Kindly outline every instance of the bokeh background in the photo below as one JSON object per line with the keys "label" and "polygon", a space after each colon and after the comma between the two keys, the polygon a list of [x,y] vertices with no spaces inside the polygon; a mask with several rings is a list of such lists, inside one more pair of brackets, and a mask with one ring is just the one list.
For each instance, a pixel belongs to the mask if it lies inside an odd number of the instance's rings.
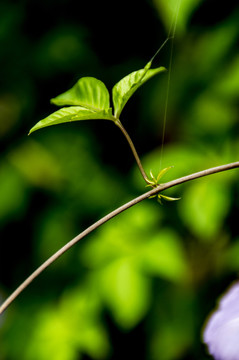
{"label": "bokeh background", "polygon": [[[49,127],[27,136],[29,129],[38,121],[57,109],[48,100],[70,88],[81,76],[93,76],[103,81],[109,89],[124,76],[144,66],[167,36],[177,2],[160,0],[119,1],[27,0],[12,1],[0,0],[0,148],[0,297],[2,301],[39,265],[69,240],[103,216],[146,190],[127,143],[113,123],[106,121],[88,121]],[[239,233],[238,229],[239,193],[238,170],[233,170],[176,187],[164,194],[181,197],[181,201],[159,205],[155,199],[147,200],[115,218],[82,241],[46,270],[11,306],[0,319],[0,360],[84,360],[131,359],[164,360],[209,359],[201,338],[202,328],[219,295],[239,276]],[[174,166],[165,177],[164,181],[239,159],[238,95],[239,91],[238,23],[239,8],[235,1],[182,0],[174,43],[168,107],[163,153],[161,149],[164,112],[168,78],[166,72],[151,80],[136,92],[122,113],[121,120],[134,141],[147,172],[151,169],[156,174],[163,167]],[[155,59],[153,66],[170,66],[170,41]]]}

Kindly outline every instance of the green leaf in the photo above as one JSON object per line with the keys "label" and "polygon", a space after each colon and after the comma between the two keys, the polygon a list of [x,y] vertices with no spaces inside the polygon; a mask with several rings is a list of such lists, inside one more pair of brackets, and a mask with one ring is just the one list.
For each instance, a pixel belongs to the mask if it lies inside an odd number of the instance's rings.
{"label": "green leaf", "polygon": [[167,70],[163,67],[156,68],[154,69],[150,69],[151,63],[150,61],[145,67],[146,68],[133,72],[122,79],[114,86],[113,91],[113,98],[114,110],[115,110],[114,114],[117,119],[120,115],[125,105],[129,99],[139,87],[145,83],[148,80],[159,73]]}
{"label": "green leaf", "polygon": [[84,77],[79,79],[77,83],[70,89],[62,94],[52,99],[51,102],[58,106],[73,105],[78,105],[93,111],[108,110],[110,107],[109,93],[104,83],[97,79],[92,77]]}
{"label": "green leaf", "polygon": [[189,272],[188,265],[186,259],[186,254],[181,240],[174,231],[167,229],[162,228],[159,233],[156,231],[150,235],[150,237],[145,244],[140,250],[141,252],[140,257],[138,254],[138,263],[143,272],[147,274],[152,276],[156,276],[175,282],[183,282],[189,280]]}
{"label": "green leaf", "polygon": [[98,283],[103,298],[108,307],[111,311],[114,318],[117,323],[122,329],[129,330],[138,324],[146,314],[150,304],[150,279],[139,271],[129,259],[120,259],[113,262],[102,270],[98,275]]}
{"label": "green leaf", "polygon": [[29,134],[30,134],[35,131],[48,126],[75,121],[85,120],[100,119],[112,120],[114,119],[110,108],[106,111],[107,110],[99,111],[94,111],[84,108],[80,106],[70,106],[72,107],[68,107],[62,108],[40,121],[30,130]]}
{"label": "green leaf", "polygon": [[185,0],[180,2],[180,5],[178,0],[167,0],[169,1],[161,0],[153,0],[154,5],[158,11],[167,29],[170,30],[172,26],[172,19],[177,19],[177,34],[182,34],[185,32],[188,25],[191,17],[194,12],[202,1],[203,0]]}
{"label": "green leaf", "polygon": [[182,199],[180,198],[176,198],[167,196],[160,194],[157,196],[160,198],[162,198],[167,201],[176,201]]}
{"label": "green leaf", "polygon": [[181,218],[188,227],[190,231],[202,241],[215,241],[220,233],[229,211],[231,199],[229,193],[229,189],[218,177],[212,181],[209,179],[199,182],[193,183],[187,186],[183,196],[184,201],[179,203],[180,213]]}
{"label": "green leaf", "polygon": [[157,176],[157,181],[156,179],[157,183],[158,183],[161,178],[174,166],[169,166],[169,167],[162,169]]}

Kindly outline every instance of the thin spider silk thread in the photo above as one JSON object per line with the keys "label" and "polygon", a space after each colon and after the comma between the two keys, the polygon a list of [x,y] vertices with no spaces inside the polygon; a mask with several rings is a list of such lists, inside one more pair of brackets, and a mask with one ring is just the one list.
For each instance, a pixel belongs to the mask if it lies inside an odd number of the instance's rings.
{"label": "thin spider silk thread", "polygon": [[160,169],[162,169],[163,154],[165,137],[166,127],[167,115],[168,111],[169,95],[171,76],[172,68],[173,48],[174,42],[174,38],[176,33],[176,29],[179,12],[180,7],[181,3],[181,0],[178,0],[176,9],[175,10],[171,25],[169,30],[167,39],[172,39],[170,50],[169,68],[168,73],[167,83],[166,92],[165,102],[163,119],[162,138],[161,142],[160,159]]}

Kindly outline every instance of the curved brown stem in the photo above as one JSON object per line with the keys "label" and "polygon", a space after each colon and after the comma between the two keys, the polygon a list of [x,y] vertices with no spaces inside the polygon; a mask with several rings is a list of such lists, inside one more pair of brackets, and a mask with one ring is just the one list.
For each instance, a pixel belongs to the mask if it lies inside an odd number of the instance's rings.
{"label": "curved brown stem", "polygon": [[8,298],[4,301],[0,307],[0,314],[2,314],[8,307],[27,286],[35,279],[50,265],[68,250],[79,241],[96,229],[111,219],[127,209],[148,198],[162,191],[185,182],[209,175],[239,167],[239,161],[232,163],[215,167],[185,176],[161,185],[145,193],[123,205],[105,216],[78,235],[70,241],[64,246],[60,249],[48,259],[29,276]]}

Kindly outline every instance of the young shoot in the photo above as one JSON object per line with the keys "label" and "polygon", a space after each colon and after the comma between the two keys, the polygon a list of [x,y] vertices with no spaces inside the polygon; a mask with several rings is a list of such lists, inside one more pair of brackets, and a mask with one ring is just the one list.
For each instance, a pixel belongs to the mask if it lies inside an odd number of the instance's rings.
{"label": "young shoot", "polygon": [[154,187],[156,186],[152,177],[152,180],[147,176],[132,140],[122,124],[120,118],[121,113],[129,99],[130,99],[137,89],[141,87],[146,81],[159,74],[166,71],[165,67],[159,67],[151,69],[152,62],[155,57],[170,38],[168,37],[144,68],[133,72],[123,78],[113,87],[112,94],[113,110],[110,106],[110,96],[105,84],[101,81],[93,77],[81,77],[72,88],[52,99],[51,102],[56,105],[61,107],[60,109],[40,121],[30,130],[29,134],[45,127],[74,121],[89,120],[108,120],[114,122],[124,135],[130,147],[141,174],[147,185]]}

